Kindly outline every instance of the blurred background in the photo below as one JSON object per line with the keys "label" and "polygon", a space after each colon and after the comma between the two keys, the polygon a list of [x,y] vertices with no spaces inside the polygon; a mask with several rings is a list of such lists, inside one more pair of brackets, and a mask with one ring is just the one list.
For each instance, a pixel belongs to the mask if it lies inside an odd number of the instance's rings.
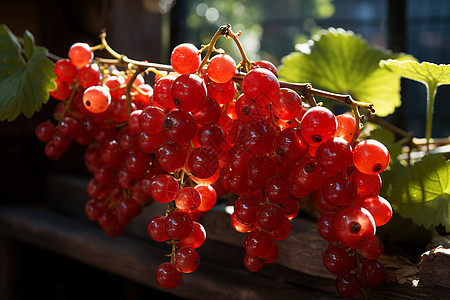
{"label": "blurred background", "polygon": [[[34,34],[37,45],[44,46],[52,53],[61,57],[67,57],[68,48],[74,43],[80,41],[95,45],[99,43],[98,36],[102,29],[106,29],[109,43],[115,50],[132,58],[168,64],[171,51],[179,43],[190,42],[196,45],[207,44],[219,26],[230,23],[235,31],[242,30],[241,40],[250,60],[266,59],[278,66],[282,58],[295,50],[295,45],[306,42],[312,34],[329,27],[341,27],[361,35],[371,46],[381,46],[396,52],[406,52],[423,61],[439,64],[450,64],[450,1],[444,0],[425,1],[419,0],[281,0],[274,1],[266,0],[78,0],[0,0],[0,24],[6,24],[13,33],[21,37],[26,29]],[[55,106],[51,101],[31,119],[21,117],[12,123],[0,122],[0,175],[1,201],[6,203],[29,202],[45,202],[47,197],[46,175],[53,173],[68,173],[81,176],[88,175],[83,162],[84,147],[74,145],[58,162],[49,161],[44,154],[44,147],[34,136],[34,130],[37,124],[51,117]],[[88,271],[93,277],[80,278],[58,275],[62,268],[76,268],[74,263],[39,250],[23,247],[18,254],[26,258],[22,263],[23,283],[35,288],[19,292],[23,300],[35,295],[36,291],[45,290],[45,283],[51,279],[61,285],[52,285],[53,291],[46,291],[48,299],[85,299],[96,296],[95,291],[103,285],[110,287],[110,299],[121,299],[114,296],[118,289],[126,289],[130,295],[140,287],[107,274],[99,274],[97,270]],[[393,123],[418,137],[425,136],[426,96],[425,87],[420,83],[404,80],[402,95],[403,105],[389,118]],[[450,135],[448,100],[450,96],[450,86],[441,86],[436,97],[433,137],[444,137]],[[239,57],[235,45],[221,39],[217,47],[222,47],[235,58]],[[40,278],[41,271],[47,267],[52,276]],[[84,280],[85,292],[78,289],[80,280]],[[85,273],[87,267],[75,265]],[[61,266],[51,268],[48,264]]]}
{"label": "blurred background", "polygon": [[[224,0],[71,0],[64,1],[50,0],[28,0],[8,1],[2,0],[2,8],[0,12],[0,22],[5,24],[20,37],[26,28],[35,35],[37,44],[47,47],[53,53],[66,58],[68,49],[75,41],[83,41],[93,45],[99,43],[98,34],[103,29],[107,29],[109,41],[114,48],[130,57],[155,62],[168,63],[171,49],[181,42],[191,42],[196,45],[207,44],[218,27],[227,23],[232,24],[234,31],[243,30],[241,40],[251,60],[268,59],[278,66],[283,57],[295,50],[295,45],[306,41],[321,29],[331,27],[341,27],[361,35],[371,46],[381,46],[396,52],[407,52],[422,61],[448,65],[450,58],[450,2],[444,0],[427,1],[413,0],[381,0],[377,1],[363,0],[244,0],[240,1]],[[402,106],[393,117],[396,124],[420,137],[424,135],[425,105],[425,89],[423,85],[415,82],[405,82]],[[435,122],[433,129],[434,136],[449,136],[450,128],[444,118],[448,116],[444,105],[450,94],[450,87],[442,86],[437,94]],[[220,38],[218,45],[237,59],[239,54],[234,44]]]}

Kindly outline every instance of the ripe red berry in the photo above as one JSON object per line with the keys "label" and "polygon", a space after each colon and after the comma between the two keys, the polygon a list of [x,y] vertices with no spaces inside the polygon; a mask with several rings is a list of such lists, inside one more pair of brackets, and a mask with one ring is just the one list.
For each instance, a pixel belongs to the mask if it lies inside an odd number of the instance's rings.
{"label": "ripe red berry", "polygon": [[236,64],[233,58],[226,54],[218,54],[213,57],[210,61],[207,68],[207,72],[208,76],[213,82],[220,83],[224,83],[230,81],[233,77],[235,73],[236,69]]}
{"label": "ripe red berry", "polygon": [[172,52],[170,57],[172,68],[173,66],[174,71],[180,74],[186,74],[195,73],[200,64],[201,58],[200,60],[200,55],[197,48],[193,44],[189,43],[184,43],[175,47]]}
{"label": "ripe red berry", "polygon": [[90,63],[93,58],[93,53],[90,48],[89,44],[77,42],[70,47],[68,54],[68,56],[73,65],[79,68],[81,68],[85,66]]}
{"label": "ripe red berry", "polygon": [[111,97],[108,88],[101,86],[92,86],[85,90],[83,97],[83,104],[90,112],[95,113],[99,113],[103,112],[107,110],[111,102]]}

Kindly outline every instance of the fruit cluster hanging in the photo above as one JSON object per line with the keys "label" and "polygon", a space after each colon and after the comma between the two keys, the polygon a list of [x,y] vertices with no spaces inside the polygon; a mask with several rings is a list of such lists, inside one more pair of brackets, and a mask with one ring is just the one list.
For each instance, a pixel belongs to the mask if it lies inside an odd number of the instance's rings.
{"label": "fruit cluster hanging", "polygon": [[[156,241],[169,243],[172,248],[169,262],[161,263],[156,272],[156,280],[163,288],[174,288],[180,283],[183,273],[193,272],[199,264],[199,257],[195,249],[201,246],[207,237],[200,217],[215,205],[217,197],[229,193],[237,195],[230,223],[238,232],[246,233],[244,265],[251,272],[259,271],[266,264],[276,261],[278,254],[277,243],[290,235],[291,221],[299,211],[299,198],[312,194],[321,213],[317,225],[319,234],[330,243],[323,256],[325,267],[336,276],[336,288],[343,297],[354,297],[367,287],[372,287],[383,281],[385,274],[384,266],[377,260],[383,250],[375,229],[389,221],[392,211],[389,202],[379,196],[381,180],[379,175],[389,164],[389,154],[385,146],[374,140],[359,141],[360,123],[359,106],[372,107],[344,96],[313,89],[310,85],[280,84],[275,66],[267,61],[252,62],[248,60],[236,34],[228,24],[219,28],[209,44],[198,49],[192,44],[180,44],[171,53],[171,66],[135,61],[113,51],[106,42],[105,33],[101,35],[102,45],[91,47],[84,43],[76,43],[69,49],[68,58],[57,61],[55,67],[57,89],[50,94],[60,101],[54,114],[55,122],[45,121],[35,129],[38,139],[46,143],[45,152],[50,159],[58,159],[74,142],[87,146],[84,163],[93,176],[86,187],[90,199],[85,206],[87,216],[98,223],[109,236],[119,236],[129,222],[154,201],[169,204],[164,215],[152,217],[148,225],[149,236]],[[314,92],[349,104],[353,114],[334,115],[330,110],[316,103],[313,97]],[[220,36],[235,40],[243,59],[238,65],[233,58],[213,46]],[[105,48],[115,59],[94,58],[93,51]],[[146,83],[142,74],[155,73],[155,83],[153,87]]]}

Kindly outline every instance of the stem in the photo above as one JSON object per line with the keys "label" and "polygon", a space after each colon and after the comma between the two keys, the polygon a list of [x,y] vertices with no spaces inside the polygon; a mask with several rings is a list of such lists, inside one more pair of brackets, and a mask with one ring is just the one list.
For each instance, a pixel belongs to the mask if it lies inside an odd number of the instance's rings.
{"label": "stem", "polygon": [[181,190],[184,186],[185,185],[184,181],[184,177],[186,173],[184,168],[181,169],[181,174],[179,178],[179,184]]}
{"label": "stem", "polygon": [[358,105],[352,104],[350,106],[352,110],[352,113],[355,119],[355,129],[352,140],[351,139],[351,144],[354,145],[358,137],[359,132],[361,124],[361,116],[359,112]]}
{"label": "stem", "polygon": [[169,256],[170,258],[170,263],[174,264],[174,256],[176,252],[177,248],[176,245],[176,241],[172,239],[168,243],[172,245],[171,253],[165,256]]}
{"label": "stem", "polygon": [[109,46],[106,40],[106,32],[102,32],[100,35],[101,42],[105,50],[107,50],[116,60],[109,59],[99,58],[99,62],[107,64],[114,64],[116,65],[121,64],[125,65],[132,64],[136,66],[147,68],[153,68],[164,71],[172,72],[174,71],[172,67],[167,65],[152,63],[145,62],[131,59],[124,55],[118,53]]}
{"label": "stem", "polygon": [[384,127],[388,129],[399,136],[412,138],[412,133],[404,131],[404,130],[374,115],[370,115],[369,120],[374,123]]}
{"label": "stem", "polygon": [[426,126],[426,130],[425,137],[427,141],[427,151],[429,151],[429,141],[431,137],[432,129],[433,114],[434,106],[434,101],[437,89],[437,84],[435,81],[431,81],[426,84],[427,92],[427,109]]}
{"label": "stem", "polygon": [[[311,94],[336,100],[351,107],[356,122],[355,133],[353,139],[353,143],[356,139],[359,131],[359,126],[361,118],[358,108],[359,106],[364,107],[374,112],[373,103],[366,103],[353,100],[350,95],[343,95],[320,90],[314,88],[308,83],[296,83],[280,82],[280,86],[288,88],[300,92],[307,97],[305,98],[311,106],[316,106],[317,104]],[[211,54],[214,50],[214,46],[221,35],[234,40],[242,56],[242,62],[238,65],[243,65],[247,72],[251,69],[251,64],[238,38],[241,32],[235,33],[231,30],[231,24],[220,26],[207,46],[202,46],[201,52],[208,46],[208,50],[197,70],[198,75],[208,61]],[[132,64],[139,68],[147,68],[172,72],[173,70],[172,66],[151,63],[134,60],[118,53],[109,46],[106,40],[106,32],[101,32],[100,37],[102,47],[108,51],[116,60],[98,58],[98,62],[107,64],[126,65]],[[131,112],[131,103],[129,93],[132,85],[127,85],[127,101],[129,101],[129,108]],[[246,73],[237,73],[234,77],[235,80],[242,80]],[[435,84],[433,90],[433,95],[431,103],[431,109],[434,102],[434,97],[436,86]],[[136,73],[132,76],[137,76]],[[133,78],[130,82],[134,81]],[[430,132],[431,134],[431,125]]]}
{"label": "stem", "polygon": [[246,72],[250,72],[249,71],[251,68],[252,63],[251,62],[248,58],[238,37],[241,33],[241,31],[239,31],[236,33],[233,32],[230,27],[227,37],[231,37],[237,46],[242,58],[242,61],[238,64],[241,66],[243,65]]}
{"label": "stem", "polygon": [[141,67],[142,68],[151,68],[147,71],[154,71],[151,69],[157,70],[168,72],[174,72],[173,68],[169,65],[154,63],[147,62],[143,61],[139,61],[131,59],[124,57],[123,60],[118,59],[102,58],[96,58],[97,62],[103,64],[115,65],[122,66],[127,66],[130,64]]}
{"label": "stem", "polygon": [[199,74],[205,65],[208,61],[210,56],[214,49],[214,45],[215,45],[219,37],[223,35],[227,35],[231,27],[231,25],[227,24],[229,25],[224,25],[218,28],[218,29],[212,38],[209,44],[204,47],[202,47],[202,52],[205,47],[208,47],[208,50],[205,56],[201,62],[198,68],[196,73]]}
{"label": "stem", "polygon": [[304,94],[305,100],[310,106],[311,107],[318,106],[318,105],[313,96],[309,93],[306,93]]}
{"label": "stem", "polygon": [[281,131],[281,129],[277,122],[276,122],[274,114],[272,109],[272,105],[270,103],[269,105],[271,120],[272,124],[275,129],[277,133]]}
{"label": "stem", "polygon": [[131,91],[131,90],[133,83],[139,74],[141,73],[140,68],[138,65],[137,68],[128,82],[125,89],[126,100],[127,102],[128,114],[129,116],[132,110]]}
{"label": "stem", "polygon": [[70,109],[71,103],[74,96],[79,86],[78,81],[73,87],[71,94],[66,102],[66,104],[62,112],[57,116],[55,116],[55,119],[58,121],[60,121]]}
{"label": "stem", "polygon": [[[354,104],[358,106],[364,107],[374,112],[373,104],[356,101],[349,95],[338,94],[313,88],[310,83],[292,83],[280,81],[280,86],[283,87],[292,89],[305,95],[311,94],[328,98],[333,99],[348,105]],[[115,59],[98,58],[98,63],[128,66],[130,64],[143,68],[150,68],[161,71],[174,72],[173,68],[169,65],[145,62],[131,59],[114,51],[107,43],[106,38],[106,32],[103,32],[100,36],[103,46]],[[214,50],[214,46],[220,36],[222,35],[233,39],[239,49],[243,60],[241,63],[248,66],[252,64],[248,59],[242,46],[238,38],[239,34],[232,31],[230,25],[225,25],[218,28],[210,43],[201,49],[208,47],[208,50],[197,71],[199,74],[206,63],[207,63],[211,54]],[[234,77],[235,80],[241,80],[247,74],[243,73],[237,73]],[[314,106],[318,105],[314,102]]]}

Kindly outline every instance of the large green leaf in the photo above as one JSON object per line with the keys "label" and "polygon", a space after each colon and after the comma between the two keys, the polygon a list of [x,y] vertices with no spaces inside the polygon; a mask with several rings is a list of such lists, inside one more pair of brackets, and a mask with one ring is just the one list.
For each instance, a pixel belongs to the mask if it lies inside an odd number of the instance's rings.
{"label": "large green leaf", "polygon": [[417,224],[422,225],[427,228],[440,225],[445,226],[446,230],[450,232],[450,162],[442,155],[433,155],[428,155],[411,167],[409,175],[402,178],[397,178],[397,181],[393,183],[392,194],[390,199],[395,211],[404,217],[410,218]]}
{"label": "large green leaf", "polygon": [[0,25],[0,121],[4,120],[13,121],[22,113],[29,118],[36,112],[40,110],[43,103],[47,102],[49,98],[49,91],[56,88],[54,80],[56,76],[53,71],[55,66],[47,57],[47,49],[40,47],[34,45],[34,39],[30,32],[25,32],[24,39],[24,56],[21,55],[22,49],[20,44],[17,39],[5,25]]}
{"label": "large green leaf", "polygon": [[450,65],[442,65],[444,64],[437,65],[432,63],[426,62],[419,63],[415,61],[401,61],[389,59],[380,61],[380,66],[385,69],[404,77],[413,80],[423,83],[426,87],[427,91],[427,111],[425,136],[427,140],[427,145],[432,135],[432,125],[434,106],[434,101],[437,89],[440,85],[450,84]]}
{"label": "large green leaf", "polygon": [[437,86],[445,84],[450,84],[450,65],[446,65],[442,64],[438,65],[432,63],[426,62],[419,63],[416,61],[401,61],[390,59],[380,61],[380,66],[393,72],[403,77],[413,80],[421,82],[428,85],[434,82]]}
{"label": "large green leaf", "polygon": [[278,71],[281,79],[292,82],[310,82],[314,87],[336,93],[349,94],[355,99],[359,101],[374,103],[377,116],[385,116],[394,112],[395,108],[401,105],[400,93],[400,76],[379,67],[380,60],[392,58],[403,60],[414,58],[403,54],[393,54],[385,49],[369,46],[363,38],[350,31],[332,28],[322,32],[307,43],[298,45],[299,52],[294,52],[283,58],[282,63]]}

